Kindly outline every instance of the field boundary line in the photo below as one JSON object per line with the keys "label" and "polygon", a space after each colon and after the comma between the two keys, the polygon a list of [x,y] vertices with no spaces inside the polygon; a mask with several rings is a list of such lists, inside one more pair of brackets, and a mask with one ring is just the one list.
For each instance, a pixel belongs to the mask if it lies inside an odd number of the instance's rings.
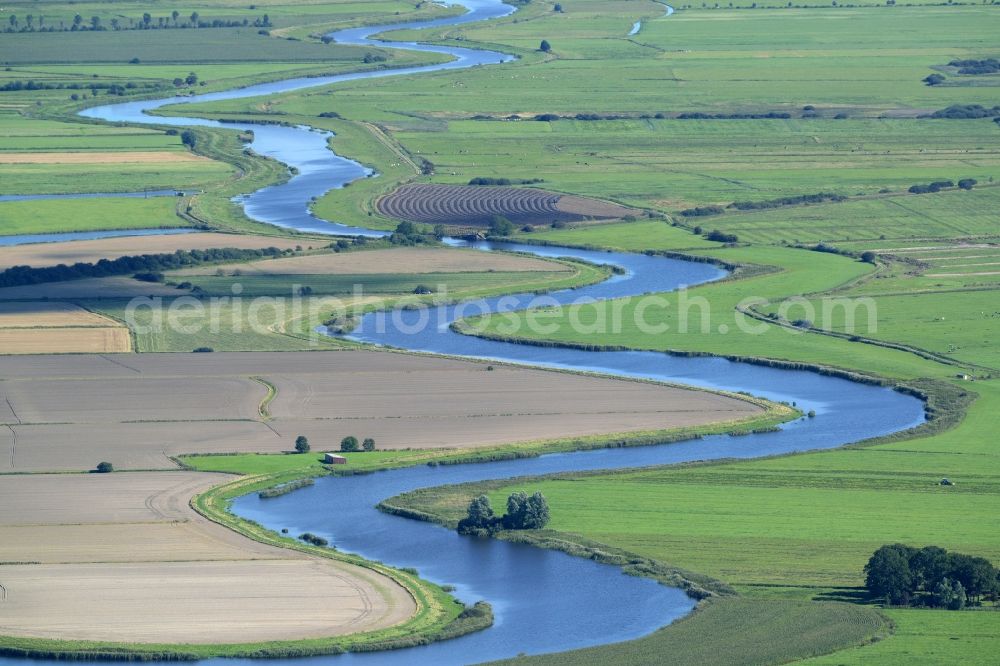
{"label": "field boundary line", "polygon": [[12,470],[15,468],[15,461],[17,438],[17,434],[12,425],[7,424],[7,428],[11,431],[12,441],[11,440],[10,459],[10,466]]}
{"label": "field boundary line", "polygon": [[99,357],[113,364],[120,366],[138,374],[142,374],[142,371],[114,359],[110,358],[105,354],[101,354]]}
{"label": "field boundary line", "polygon": [[375,123],[363,122],[360,124],[367,129],[377,141],[399,157],[403,161],[407,163],[414,171],[415,175],[419,175],[421,171],[420,167],[413,160],[401,145],[393,140],[379,127]]}

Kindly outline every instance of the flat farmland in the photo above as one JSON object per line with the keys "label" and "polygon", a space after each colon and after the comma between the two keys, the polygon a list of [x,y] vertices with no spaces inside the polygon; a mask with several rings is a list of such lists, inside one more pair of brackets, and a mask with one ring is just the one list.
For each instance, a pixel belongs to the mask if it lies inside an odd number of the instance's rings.
{"label": "flat farmland", "polygon": [[[291,450],[297,434],[307,434],[316,450],[336,449],[344,436],[374,437],[380,448],[469,448],[510,443],[648,431],[748,419],[761,413],[758,406],[736,398],[666,386],[500,366],[491,371],[482,363],[369,351],[193,354],[0,358],[0,425],[0,468],[11,471],[82,470],[106,459],[124,469],[174,468],[169,457],[185,453],[278,452]],[[251,377],[260,377],[277,389],[264,417],[258,410],[268,391]]]}
{"label": "flat farmland", "polygon": [[[224,475],[172,472],[111,475],[48,475],[0,477],[0,557],[7,561],[39,563],[4,566],[5,611],[0,620],[0,634],[9,636],[107,641],[190,643],[248,642],[333,636],[398,624],[416,610],[411,597],[390,579],[364,568],[250,541],[198,515],[189,507],[191,496],[227,479]],[[302,615],[303,603],[311,610]]]}
{"label": "flat farmland", "polygon": [[55,302],[18,302],[0,304],[0,329],[67,327],[106,327],[113,322],[104,317],[72,304]]}
{"label": "flat farmland", "polygon": [[38,234],[82,231],[188,227],[189,223],[176,214],[177,201],[172,197],[156,197],[147,199],[135,198],[113,198],[34,200],[0,202],[0,235]]}
{"label": "flat farmland", "polygon": [[28,153],[0,152],[0,164],[96,164],[169,163],[203,163],[211,160],[188,152],[176,151],[121,151],[111,152],[83,151],[81,152],[34,152]]}
{"label": "flat farmland", "polygon": [[[258,261],[247,263],[186,269],[175,272],[171,275],[214,275],[220,270],[227,272],[238,270],[244,275],[353,274],[383,274],[389,271],[406,274],[492,271],[503,272],[556,271],[568,271],[565,265],[531,257],[494,253],[486,253],[475,250],[430,248],[400,248],[347,253],[315,255]],[[0,250],[0,261],[4,251]]]}
{"label": "flat farmland", "polygon": [[270,247],[293,249],[308,242],[301,239],[291,239],[279,237],[201,232],[196,233],[155,236],[138,236],[51,243],[34,243],[0,248],[0,269],[11,266],[24,265],[39,267],[78,263],[94,263],[103,258],[110,259],[132,255],[172,253],[177,250],[202,250],[222,248],[258,249]]}
{"label": "flat farmland", "polygon": [[72,304],[55,302],[13,302],[0,304],[0,354],[85,353],[127,352],[132,348],[129,330],[115,321]]}
{"label": "flat farmland", "polygon": [[58,328],[50,327],[41,331],[27,328],[15,329],[0,329],[0,353],[9,354],[89,353],[110,353],[127,352],[131,350],[131,340],[127,328],[119,327]]}
{"label": "flat farmland", "polygon": [[[267,395],[264,387],[248,378],[230,376],[198,378],[194,381],[184,376],[151,376],[140,372],[131,377],[73,377],[71,373],[57,380],[20,378],[4,381],[1,397],[10,403],[22,422],[37,423],[151,421],[205,421],[223,419],[251,419],[256,417],[259,403]],[[122,361],[133,366],[130,359]]]}
{"label": "flat farmland", "polygon": [[93,278],[0,288],[0,301],[35,300],[42,299],[65,300],[98,299],[127,299],[150,296],[174,297],[188,293],[164,284],[138,281],[130,277],[109,277],[107,278]]}
{"label": "flat farmland", "polygon": [[291,449],[292,440],[282,436],[268,424],[258,421],[175,421],[128,423],[114,422],[57,424],[20,424],[9,412],[1,418],[8,426],[0,427],[0,472],[82,471],[93,468],[100,459],[113,461],[116,468],[134,470],[176,468],[174,456],[192,452],[215,453],[229,453],[237,451],[278,452]]}

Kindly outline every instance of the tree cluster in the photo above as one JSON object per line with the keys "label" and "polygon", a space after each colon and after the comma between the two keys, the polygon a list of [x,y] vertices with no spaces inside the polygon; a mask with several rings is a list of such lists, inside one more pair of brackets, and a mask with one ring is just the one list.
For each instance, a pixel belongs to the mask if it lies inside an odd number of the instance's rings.
{"label": "tree cluster", "polygon": [[995,106],[991,108],[984,107],[979,104],[956,104],[934,112],[931,116],[932,118],[955,119],[968,119],[991,118],[1000,117],[1000,106]]}
{"label": "tree cluster", "polygon": [[865,567],[866,587],[871,595],[891,605],[927,606],[957,610],[968,604],[978,605],[985,598],[995,600],[1000,590],[999,571],[986,559],[948,551],[935,545],[918,549],[901,543],[881,546],[871,557]]}
{"label": "tree cluster", "polygon": [[682,113],[677,116],[678,119],[711,120],[754,119],[789,119],[792,117],[790,113],[773,111],[762,113],[745,113],[723,114],[709,114],[701,112],[688,112]]}
{"label": "tree cluster", "polygon": [[424,229],[417,225],[411,222],[401,222],[393,233],[387,238],[391,244],[398,245],[410,246],[427,243],[435,239],[433,234],[426,233]]}
{"label": "tree cluster", "polygon": [[506,186],[526,184],[535,184],[544,182],[544,179],[540,178],[523,179],[515,178],[474,177],[467,184],[471,186]]}
{"label": "tree cluster", "polygon": [[341,452],[356,452],[360,450],[370,452],[375,450],[375,440],[372,438],[365,438],[359,445],[359,440],[354,436],[347,436],[341,440]]}
{"label": "tree cluster", "polygon": [[958,74],[965,75],[975,75],[992,74],[1000,72],[1000,61],[996,58],[989,58],[980,60],[973,59],[955,60],[948,63],[949,66],[958,68]]}
{"label": "tree cluster", "polygon": [[496,516],[487,495],[480,495],[471,501],[467,511],[467,516],[458,523],[458,533],[482,536],[492,535],[500,530],[517,530],[542,529],[550,520],[550,511],[547,501],[541,493],[537,492],[529,496],[526,492],[517,491],[508,496],[506,514],[501,517]]}
{"label": "tree cluster", "polygon": [[721,206],[715,205],[708,205],[687,209],[680,211],[680,214],[685,217],[697,217],[719,215],[724,213],[726,211]]}
{"label": "tree cluster", "polygon": [[497,214],[490,223],[489,232],[489,236],[494,236],[501,237],[508,236],[514,232],[516,227],[512,221],[505,217]]}
{"label": "tree cluster", "polygon": [[840,202],[846,200],[846,196],[834,193],[824,192],[820,192],[815,194],[809,194],[783,197],[769,200],[759,201],[737,201],[730,204],[726,207],[741,210],[757,210],[775,208],[786,206],[823,203],[826,202]]}
{"label": "tree cluster", "polygon": [[913,194],[935,193],[943,189],[955,187],[955,182],[948,180],[941,181],[936,181],[926,184],[916,184],[911,186],[908,191]]}
{"label": "tree cluster", "polygon": [[13,266],[0,273],[0,287],[9,287],[87,278],[146,273],[156,273],[204,264],[278,257],[289,252],[275,247],[262,249],[221,248],[205,250],[179,250],[173,253],[123,256],[112,260],[102,259],[95,263],[78,263],[71,265],[61,264],[49,267]]}

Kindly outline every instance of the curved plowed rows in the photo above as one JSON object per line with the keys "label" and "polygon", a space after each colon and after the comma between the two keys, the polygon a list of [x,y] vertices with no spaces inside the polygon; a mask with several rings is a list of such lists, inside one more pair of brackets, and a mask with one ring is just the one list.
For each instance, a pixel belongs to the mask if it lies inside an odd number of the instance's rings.
{"label": "curved plowed rows", "polygon": [[554,222],[576,222],[590,219],[601,220],[621,218],[630,211],[625,207],[576,196],[568,196],[532,188],[494,187],[429,184],[408,184],[381,198],[376,204],[380,212],[391,217],[420,223],[483,227],[488,226],[496,216],[502,216],[519,225],[529,224],[533,225],[550,224]]}

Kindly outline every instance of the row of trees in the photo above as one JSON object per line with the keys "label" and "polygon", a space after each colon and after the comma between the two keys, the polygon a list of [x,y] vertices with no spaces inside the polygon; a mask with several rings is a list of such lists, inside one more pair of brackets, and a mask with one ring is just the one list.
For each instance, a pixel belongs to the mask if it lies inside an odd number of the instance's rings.
{"label": "row of trees", "polygon": [[467,516],[458,523],[458,533],[482,536],[491,535],[500,530],[515,530],[542,529],[550,520],[550,511],[546,498],[539,491],[529,496],[525,492],[517,491],[508,496],[506,514],[501,517],[496,516],[489,499],[486,495],[480,495],[471,501],[467,511]]}
{"label": "row of trees", "polygon": [[[341,440],[340,450],[343,452],[355,452],[361,450],[370,452],[375,450],[375,440],[372,438],[365,438],[359,445],[359,440],[354,436],[347,436]],[[311,446],[307,437],[303,435],[299,435],[295,441],[295,449],[297,453],[303,454],[311,451]]]}
{"label": "row of trees", "polygon": [[[945,189],[956,187],[956,183],[950,180],[944,180],[923,184],[916,184],[911,186],[908,191],[913,194],[935,193]],[[971,190],[979,182],[975,179],[968,178],[957,181],[957,187],[964,190]]]}
{"label": "row of trees", "polygon": [[29,266],[13,266],[0,273],[0,287],[19,286],[78,279],[144,273],[155,273],[206,264],[280,257],[292,252],[273,247],[262,249],[220,248],[204,250],[179,250],[173,253],[123,256],[112,260],[102,259],[95,263],[80,262],[72,265],[60,264],[56,266],[33,268]]}
{"label": "row of trees", "polygon": [[359,444],[358,438],[354,436],[348,436],[342,439],[340,449],[343,452],[356,452],[360,450],[370,452],[375,450],[375,440],[372,438],[366,438]]}
{"label": "row of trees", "polygon": [[40,15],[36,17],[32,14],[27,14],[22,22],[17,15],[10,14],[5,32],[59,32],[100,31],[113,30],[179,29],[202,28],[245,27],[253,26],[264,29],[272,25],[267,14],[256,18],[251,22],[249,18],[237,19],[219,19],[203,20],[196,11],[183,19],[178,11],[174,10],[169,16],[154,17],[148,12],[143,14],[140,20],[129,18],[127,26],[117,17],[112,17],[106,26],[101,17],[95,15],[85,20],[82,15],[76,14],[68,27],[64,21],[59,21],[58,25],[46,24],[44,16]]}
{"label": "row of trees", "polygon": [[996,600],[1000,589],[999,571],[986,559],[948,551],[936,546],[917,548],[902,544],[892,544],[880,547],[869,560],[864,569],[867,589],[873,597],[885,600],[886,604],[924,606],[961,610],[967,603],[977,605],[985,598]]}

